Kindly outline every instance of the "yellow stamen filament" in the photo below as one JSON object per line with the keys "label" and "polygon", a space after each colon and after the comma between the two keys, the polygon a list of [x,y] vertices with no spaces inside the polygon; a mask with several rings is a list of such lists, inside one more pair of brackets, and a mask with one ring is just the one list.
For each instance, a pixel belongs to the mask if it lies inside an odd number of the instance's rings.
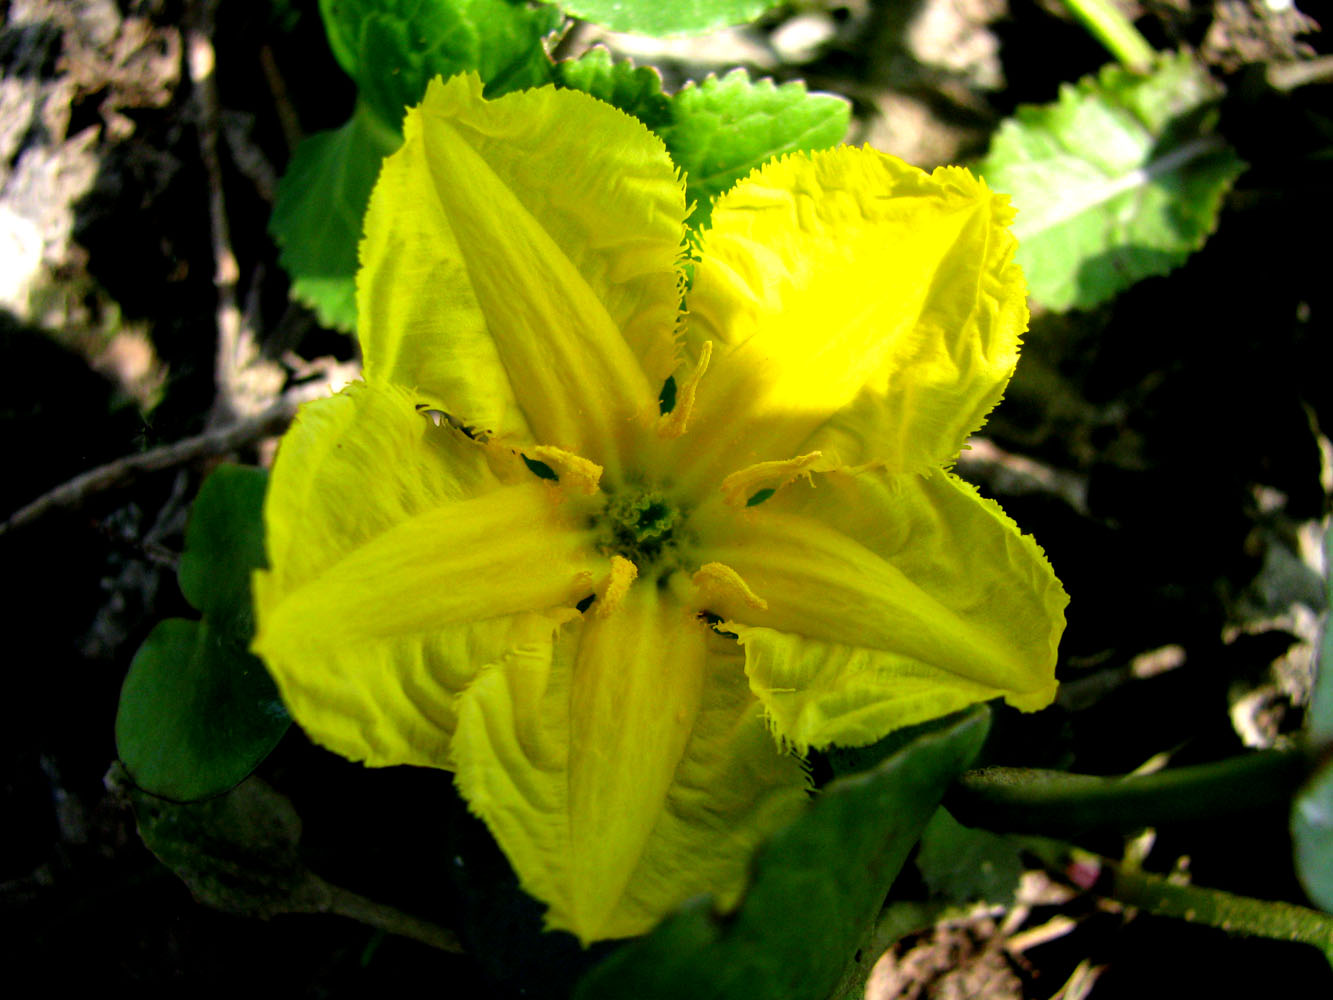
{"label": "yellow stamen filament", "polygon": [[630,560],[618,555],[612,555],[610,570],[601,590],[597,595],[595,613],[601,618],[609,617],[621,603],[638,574],[637,566]]}
{"label": "yellow stamen filament", "polygon": [[694,369],[677,388],[676,402],[671,411],[659,417],[658,432],[661,437],[668,438],[680,437],[685,431],[695,402],[698,386],[708,366],[712,351],[712,341],[707,341],[701,346],[699,358]]}
{"label": "yellow stamen filament", "polygon": [[531,459],[538,460],[549,466],[556,474],[561,484],[585,495],[592,495],[597,492],[603,467],[574,453],[556,447],[544,445],[524,448],[523,452]]}
{"label": "yellow stamen filament", "polygon": [[801,476],[809,478],[812,472],[829,470],[833,464],[821,462],[823,452],[815,451],[791,459],[760,462],[733,473],[723,480],[722,487],[725,501],[732,506],[742,506],[761,489],[780,489]]}
{"label": "yellow stamen filament", "polygon": [[695,585],[707,594],[721,598],[734,600],[738,598],[751,608],[757,610],[767,610],[768,606],[767,602],[755,594],[736,571],[731,567],[721,562],[711,562],[702,565],[693,575],[692,579]]}

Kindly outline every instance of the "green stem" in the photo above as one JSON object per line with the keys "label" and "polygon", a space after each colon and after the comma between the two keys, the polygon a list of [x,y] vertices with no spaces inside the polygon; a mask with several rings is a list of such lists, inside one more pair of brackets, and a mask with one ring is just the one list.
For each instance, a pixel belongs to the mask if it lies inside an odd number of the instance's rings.
{"label": "green stem", "polygon": [[323,912],[329,912],[355,920],[384,932],[408,938],[446,952],[463,953],[463,948],[453,931],[333,885],[326,884],[329,892],[326,906],[319,908]]}
{"label": "green stem", "polygon": [[988,768],[965,773],[944,803],[961,823],[995,830],[1071,838],[1093,831],[1131,832],[1149,826],[1207,819],[1288,802],[1309,772],[1311,762],[1302,750],[1269,750],[1208,764],[1176,768],[1142,776],[1102,777],[1032,769]]}
{"label": "green stem", "polygon": [[1217,928],[1226,932],[1310,944],[1320,949],[1333,965],[1333,916],[1298,905],[1237,895],[1221,890],[1177,883],[1166,877],[1142,871],[1046,838],[1022,838],[1022,844],[1053,872],[1062,873],[1074,865],[1096,873],[1091,892],[1153,914]]}
{"label": "green stem", "polygon": [[1333,917],[1301,906],[1241,896],[1220,890],[1188,885],[1177,885],[1158,875],[1129,870],[1104,861],[1110,867],[1109,887],[1101,891],[1124,904],[1156,914],[1214,927],[1224,931],[1273,939],[1307,943],[1318,947],[1333,965]]}
{"label": "green stem", "polygon": [[1147,72],[1155,55],[1154,50],[1128,19],[1117,9],[1111,0],[1062,0],[1065,6],[1102,45],[1123,65],[1132,71]]}

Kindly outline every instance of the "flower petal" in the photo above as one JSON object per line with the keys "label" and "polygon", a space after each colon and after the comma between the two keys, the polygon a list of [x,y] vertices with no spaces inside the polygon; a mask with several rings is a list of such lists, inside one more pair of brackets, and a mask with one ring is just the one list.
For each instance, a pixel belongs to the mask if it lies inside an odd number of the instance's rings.
{"label": "flower petal", "polygon": [[592,616],[562,632],[553,654],[543,646],[519,649],[478,677],[462,699],[455,749],[460,789],[493,831],[528,891],[548,904],[547,926],[574,932],[583,942],[645,933],[671,908],[693,895],[710,891],[732,902],[743,885],[748,857],[759,840],[803,806],[805,778],[798,762],[777,749],[748,690],[734,644],[724,643],[655,587],[633,586],[621,607],[605,619]]}
{"label": "flower petal", "polygon": [[961,168],[940,168],[930,175],[873,149],[841,148],[808,156],[789,156],[764,166],[717,201],[688,298],[690,350],[714,341],[713,365],[699,388],[695,425],[708,428],[688,442],[698,482],[715,482],[734,469],[814,451],[847,466],[880,460],[892,471],[921,471],[949,463],[1000,397],[1017,361],[1019,339],[1027,320],[1023,278],[1011,259],[1015,242],[1005,229],[1013,214],[1006,201]]}
{"label": "flower petal", "polygon": [[1045,707],[1055,696],[1054,666],[1067,598],[1040,549],[997,506],[951,474],[938,470],[927,477],[895,476],[874,469],[856,474],[833,472],[817,476],[812,484],[792,483],[756,508],[734,512],[729,524],[718,501],[700,539],[700,552],[733,568],[768,608],[710,593],[708,610],[729,620],[721,627],[736,634],[745,648],[751,684],[779,734],[800,749],[832,743],[855,744],[873,741],[892,729],[999,696],[1024,711]]}
{"label": "flower petal", "polygon": [[658,390],[674,363],[685,205],[683,188],[661,142],[636,120],[584,94],[551,88],[512,93],[491,102],[482,98],[480,78],[471,74],[432,82],[421,105],[406,115],[404,147],[386,160],[368,211],[358,282],[360,334],[368,379],[389,381],[416,388],[470,426],[553,445],[606,461],[607,445],[630,416],[655,415]]}
{"label": "flower petal", "polygon": [[402,390],[359,384],[337,396],[306,405],[281,446],[266,499],[266,543],[271,569],[254,575],[257,632],[253,647],[274,676],[292,715],[315,740],[351,758],[378,764],[446,765],[457,694],[480,668],[519,642],[549,641],[556,623],[570,615],[605,560],[593,555],[584,528],[574,527],[555,487],[535,480],[505,487],[491,475],[481,446],[415,412],[413,396]]}

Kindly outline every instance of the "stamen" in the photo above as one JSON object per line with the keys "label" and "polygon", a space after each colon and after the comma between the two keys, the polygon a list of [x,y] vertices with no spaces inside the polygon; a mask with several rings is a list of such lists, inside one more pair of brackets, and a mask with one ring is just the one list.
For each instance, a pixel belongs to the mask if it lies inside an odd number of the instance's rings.
{"label": "stamen", "polygon": [[633,562],[619,555],[612,555],[610,563],[610,570],[602,589],[598,594],[595,611],[598,617],[603,618],[609,617],[621,603],[638,574],[638,568]]}
{"label": "stamen", "polygon": [[576,454],[551,446],[535,446],[523,449],[525,460],[534,459],[552,470],[560,483],[586,495],[596,494],[603,470],[601,466]]}
{"label": "stamen", "polygon": [[712,351],[712,341],[707,341],[702,344],[698,361],[694,369],[677,388],[675,402],[670,411],[661,415],[658,420],[658,434],[665,438],[679,437],[685,432],[694,403],[698,386],[708,366]]}
{"label": "stamen", "polygon": [[719,562],[711,562],[702,565],[694,574],[692,579],[696,586],[707,593],[729,600],[740,599],[749,607],[756,610],[767,610],[768,603],[754,593],[734,568]]}
{"label": "stamen", "polygon": [[[816,451],[792,459],[760,462],[733,473],[724,479],[722,486],[725,501],[731,506],[754,505],[769,497],[777,490],[802,476],[809,478],[813,472],[830,470],[835,467],[833,463],[822,460],[822,452]],[[758,494],[766,490],[768,494],[751,504],[751,500]]]}

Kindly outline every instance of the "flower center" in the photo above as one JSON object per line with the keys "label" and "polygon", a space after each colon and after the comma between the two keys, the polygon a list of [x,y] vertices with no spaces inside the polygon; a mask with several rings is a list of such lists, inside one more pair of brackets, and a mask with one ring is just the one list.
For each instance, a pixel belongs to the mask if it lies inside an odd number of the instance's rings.
{"label": "flower center", "polygon": [[664,551],[674,546],[684,522],[684,513],[657,490],[630,490],[611,494],[607,499],[602,518],[604,529],[601,543],[604,551],[622,556],[640,567],[646,567],[658,562]]}

